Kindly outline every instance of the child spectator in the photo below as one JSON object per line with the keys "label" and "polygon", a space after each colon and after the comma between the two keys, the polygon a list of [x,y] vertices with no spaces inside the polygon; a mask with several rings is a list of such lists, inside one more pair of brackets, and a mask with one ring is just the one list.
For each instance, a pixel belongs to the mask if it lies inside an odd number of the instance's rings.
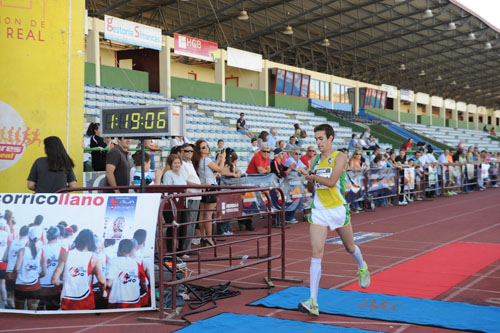
{"label": "child spectator", "polygon": [[[160,185],[163,172],[163,168],[159,167],[155,169],[155,180],[152,179],[149,173],[151,165],[151,155],[147,154],[144,154],[144,177],[146,185]],[[132,157],[134,162],[134,166],[132,169],[132,173],[131,177],[132,181],[132,185],[141,185],[141,173],[142,175],[141,166],[141,152],[136,152]]]}

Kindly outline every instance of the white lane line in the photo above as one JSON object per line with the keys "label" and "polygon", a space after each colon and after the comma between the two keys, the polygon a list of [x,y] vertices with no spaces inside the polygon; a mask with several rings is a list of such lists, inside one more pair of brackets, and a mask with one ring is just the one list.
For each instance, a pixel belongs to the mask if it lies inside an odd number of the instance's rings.
{"label": "white lane line", "polygon": [[81,333],[95,328],[100,327],[113,321],[115,321],[126,317],[132,314],[133,313],[126,313],[126,314],[113,318],[110,319],[100,323],[94,324],[96,325],[88,326],[87,328],[74,332],[77,333]]}
{"label": "white lane line", "polygon": [[466,286],[461,287],[457,290],[442,300],[447,301],[451,299],[462,292],[468,289],[472,286],[486,278],[490,275],[494,273],[499,270],[500,270],[500,267],[497,267],[482,276],[480,276],[467,284]]}

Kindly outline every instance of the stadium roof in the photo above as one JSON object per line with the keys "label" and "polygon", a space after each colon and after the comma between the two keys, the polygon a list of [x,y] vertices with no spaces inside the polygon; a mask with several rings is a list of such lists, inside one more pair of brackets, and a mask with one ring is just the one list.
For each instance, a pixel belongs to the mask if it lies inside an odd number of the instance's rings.
{"label": "stadium roof", "polygon": [[[175,32],[219,43],[220,48],[232,47],[262,54],[264,59],[352,79],[377,84],[388,84],[500,110],[500,55],[499,30],[454,0],[203,0],[86,0],[89,16],[102,17],[106,14],[162,28],[164,34],[171,35]],[[243,16],[242,9],[246,11],[248,19],[242,20],[237,17]]]}

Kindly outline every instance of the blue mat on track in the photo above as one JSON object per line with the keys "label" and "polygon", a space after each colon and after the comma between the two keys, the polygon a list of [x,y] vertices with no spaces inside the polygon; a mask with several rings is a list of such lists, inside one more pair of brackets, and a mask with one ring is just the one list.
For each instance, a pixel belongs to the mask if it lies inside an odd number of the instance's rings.
{"label": "blue mat on track", "polygon": [[[500,307],[474,305],[466,303],[441,301],[400,296],[393,296],[382,294],[338,290],[334,289],[320,289],[318,299],[319,309],[321,313],[382,320],[429,326],[434,326],[462,330],[468,330],[488,332],[500,332]],[[298,303],[309,298],[309,287],[290,287],[248,304],[250,305],[296,310]]]}
{"label": "blue mat on track", "polygon": [[252,315],[247,315],[228,313],[223,313],[210,318],[196,322],[187,327],[176,331],[182,333],[199,333],[244,332],[253,333],[261,331],[270,332],[285,332],[290,333],[294,332],[329,333],[333,332],[350,333],[360,333],[379,332],[373,331],[339,326],[329,325],[282,319]]}

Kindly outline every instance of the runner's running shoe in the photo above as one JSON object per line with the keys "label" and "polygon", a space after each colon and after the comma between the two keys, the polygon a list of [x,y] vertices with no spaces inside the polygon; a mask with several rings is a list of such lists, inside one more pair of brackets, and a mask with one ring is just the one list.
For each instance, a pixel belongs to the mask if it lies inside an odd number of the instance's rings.
{"label": "runner's running shoe", "polygon": [[370,284],[371,280],[370,279],[370,274],[368,270],[368,266],[367,266],[366,262],[364,262],[365,268],[363,269],[358,269],[359,280],[359,284],[361,288],[368,288]]}
{"label": "runner's running shoe", "polygon": [[310,298],[306,301],[298,304],[298,310],[301,312],[306,313],[310,315],[315,317],[319,316],[319,307],[317,303],[317,302]]}

